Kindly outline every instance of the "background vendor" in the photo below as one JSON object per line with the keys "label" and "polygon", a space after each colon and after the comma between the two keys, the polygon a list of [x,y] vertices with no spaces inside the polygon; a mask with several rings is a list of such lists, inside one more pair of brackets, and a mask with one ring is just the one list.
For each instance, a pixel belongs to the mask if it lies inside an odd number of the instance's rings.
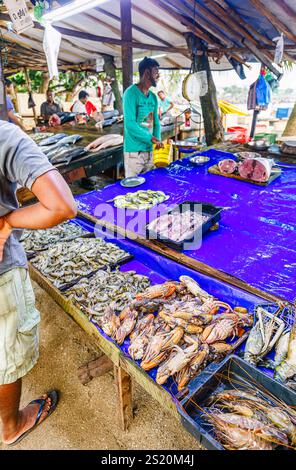
{"label": "background vendor", "polygon": [[171,115],[170,111],[173,109],[174,105],[174,103],[168,99],[163,91],[159,91],[158,93],[159,103],[159,116],[161,120],[164,117],[172,116]]}
{"label": "background vendor", "polygon": [[154,168],[152,156],[153,143],[158,148],[162,147],[161,138],[161,130],[158,112],[158,101],[156,95],[150,91],[151,86],[156,87],[159,76],[159,65],[157,61],[153,59],[145,57],[139,64],[139,71],[140,79],[139,83],[131,86],[126,90],[123,96],[124,126],[124,154],[125,176],[129,177],[144,173]]}
{"label": "background vendor", "polygon": [[71,111],[75,113],[80,114],[91,117],[96,121],[98,122],[103,120],[104,119],[101,113],[98,112],[97,109],[89,99],[89,95],[85,90],[81,90],[78,95],[78,99],[73,105],[71,109]]}
{"label": "background vendor", "polygon": [[6,79],[5,82],[6,103],[7,109],[7,113],[9,122],[14,124],[21,128],[21,129],[25,131],[25,129],[21,121],[17,115],[16,117],[15,110],[11,97],[14,93],[13,87],[13,83],[8,79]]}
{"label": "background vendor", "polygon": [[51,116],[55,114],[59,113],[62,111],[60,105],[54,102],[54,94],[51,90],[47,90],[46,95],[46,102],[42,103],[40,113],[42,117],[45,122],[48,122]]}

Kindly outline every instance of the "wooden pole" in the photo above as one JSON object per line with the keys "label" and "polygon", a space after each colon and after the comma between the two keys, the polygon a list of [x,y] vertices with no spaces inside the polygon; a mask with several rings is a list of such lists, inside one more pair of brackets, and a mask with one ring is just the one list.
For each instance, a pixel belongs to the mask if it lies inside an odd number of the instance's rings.
{"label": "wooden pole", "polygon": [[5,85],[4,78],[2,62],[2,58],[1,49],[0,52],[0,120],[4,120],[7,121],[8,119],[6,101]]}
{"label": "wooden pole", "polygon": [[129,427],[133,419],[132,396],[132,383],[131,376],[122,368],[114,365],[114,374],[115,384],[117,391],[118,402],[119,424],[122,431],[126,431]]}
{"label": "wooden pole", "polygon": [[121,23],[121,27],[122,51],[122,62],[123,84],[123,89],[124,91],[133,84],[133,49],[131,45],[132,39],[132,31],[131,8],[131,0],[120,0]]}
{"label": "wooden pole", "polygon": [[202,42],[193,33],[186,33],[185,36],[188,46],[188,47],[192,54],[192,71],[195,72],[206,70],[208,85],[208,90],[206,94],[200,98],[204,122],[206,141],[208,146],[224,141],[224,132],[221,117],[219,111],[218,103],[216,93],[216,89],[210,67],[208,58],[206,52],[201,56],[196,54],[196,50],[202,50]]}
{"label": "wooden pole", "polygon": [[121,114],[123,113],[122,100],[122,98],[119,90],[118,81],[116,75],[116,69],[114,63],[114,58],[110,55],[101,54],[104,59],[104,70],[107,76],[109,76],[114,79],[111,84],[112,88],[115,98],[115,107],[119,112]]}
{"label": "wooden pole", "polygon": [[[24,71],[28,88],[29,94],[30,95],[32,96],[32,89],[30,80],[27,68],[25,66]],[[32,109],[33,110],[33,114],[35,123],[37,126],[37,117],[36,108],[34,105]]]}

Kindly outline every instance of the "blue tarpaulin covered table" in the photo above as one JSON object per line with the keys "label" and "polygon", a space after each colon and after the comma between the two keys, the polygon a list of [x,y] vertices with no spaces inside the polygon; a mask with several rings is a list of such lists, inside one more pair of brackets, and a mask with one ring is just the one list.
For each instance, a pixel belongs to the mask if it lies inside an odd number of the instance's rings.
{"label": "blue tarpaulin covered table", "polygon": [[[194,166],[186,159],[175,162],[168,167],[154,170],[145,175],[146,181],[141,187],[132,189],[124,188],[118,183],[109,186],[100,191],[94,191],[77,197],[78,207],[82,212],[113,223],[119,226],[128,228],[138,234],[145,235],[146,211],[134,211],[115,208],[111,200],[117,195],[140,189],[162,190],[170,197],[165,205],[161,205],[161,212],[184,201],[204,202],[223,207],[222,217],[219,230],[206,234],[200,247],[186,251],[186,255],[219,270],[226,272],[263,291],[291,301],[296,297],[295,289],[296,269],[296,168],[283,168],[281,176],[268,186],[260,186],[208,173],[207,168],[222,159],[231,157],[231,154],[214,150],[203,152],[210,157],[210,162],[203,167]],[[140,218],[135,225],[133,221],[138,214]]]}

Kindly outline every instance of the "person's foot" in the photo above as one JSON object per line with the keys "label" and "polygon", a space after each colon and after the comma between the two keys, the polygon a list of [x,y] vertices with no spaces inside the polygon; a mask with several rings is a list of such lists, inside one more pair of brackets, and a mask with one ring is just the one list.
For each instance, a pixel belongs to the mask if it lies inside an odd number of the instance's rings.
{"label": "person's foot", "polygon": [[[35,403],[33,404],[29,404],[19,412],[19,421],[17,427],[14,431],[5,432],[4,429],[2,439],[3,444],[9,445],[16,441],[19,437],[34,426],[36,421],[37,416],[40,409],[40,404]],[[51,407],[51,399],[46,393],[39,398],[47,400],[45,404],[40,418],[38,424],[42,422],[46,418],[49,411]]]}

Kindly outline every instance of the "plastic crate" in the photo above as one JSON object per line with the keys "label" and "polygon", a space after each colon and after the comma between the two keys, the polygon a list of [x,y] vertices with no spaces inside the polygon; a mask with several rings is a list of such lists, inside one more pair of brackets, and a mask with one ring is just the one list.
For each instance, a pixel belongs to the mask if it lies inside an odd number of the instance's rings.
{"label": "plastic crate", "polygon": [[255,367],[236,356],[232,355],[227,358],[219,364],[213,363],[209,365],[194,379],[189,382],[188,387],[189,393],[181,402],[180,412],[182,424],[198,441],[203,446],[210,450],[225,450],[223,446],[216,438],[212,427],[205,418],[205,414],[201,412],[204,407],[208,397],[217,391],[228,389],[239,389],[239,383],[246,381],[253,385],[254,389],[262,390],[266,390],[272,395],[281,399],[289,406],[295,408],[296,402],[296,393],[291,389],[269,377]]}
{"label": "plastic crate", "polygon": [[266,140],[270,146],[276,143],[277,135],[276,133],[259,133],[255,135],[254,138],[255,141],[260,140]]}
{"label": "plastic crate", "polygon": [[228,139],[226,139],[233,142],[242,143],[247,143],[249,140],[247,132],[247,128],[246,128],[239,126],[233,126],[227,128],[227,132],[233,133],[233,137],[231,137]]}

